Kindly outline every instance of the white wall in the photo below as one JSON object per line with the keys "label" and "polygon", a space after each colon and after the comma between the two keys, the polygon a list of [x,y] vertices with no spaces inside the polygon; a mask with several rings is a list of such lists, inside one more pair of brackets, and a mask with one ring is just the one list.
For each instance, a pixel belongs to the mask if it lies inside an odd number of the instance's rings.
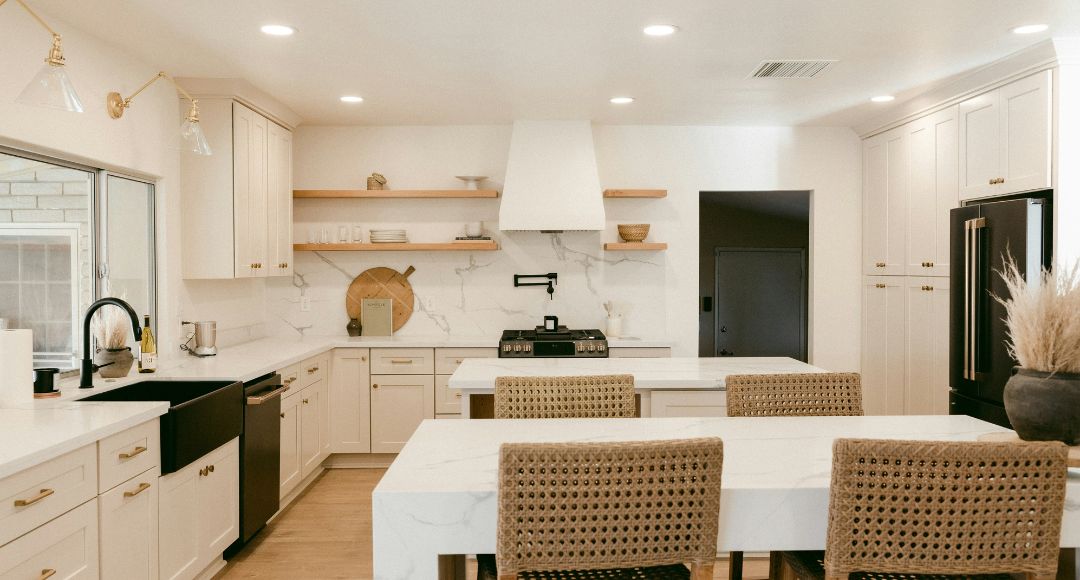
{"label": "white wall", "polygon": [[[275,332],[342,333],[345,325],[344,293],[350,278],[369,266],[384,265],[402,270],[410,263],[418,268],[411,280],[421,301],[432,297],[431,313],[418,313],[401,334],[434,334],[450,328],[457,334],[478,334],[536,323],[545,312],[556,313],[573,326],[601,325],[601,301],[612,298],[629,311],[625,333],[648,338],[667,337],[675,341],[677,355],[697,355],[698,191],[812,190],[811,361],[836,371],[859,369],[860,148],[858,138],[849,129],[646,126],[596,126],[594,131],[601,182],[604,187],[667,188],[670,196],[662,200],[607,200],[608,230],[602,233],[566,233],[558,238],[536,233],[501,234],[502,252],[489,253],[416,255],[387,253],[298,253],[294,260],[299,276],[293,280],[276,279],[267,281],[268,320]],[[294,179],[296,188],[361,188],[372,170],[386,174],[393,188],[458,187],[453,175],[475,173],[492,176],[495,187],[501,187],[511,128],[502,126],[463,127],[299,127],[294,140]],[[408,227],[413,241],[443,240],[453,235],[464,221],[484,218],[495,231],[497,200],[300,200],[295,205],[297,240],[306,240],[309,230],[355,223]],[[652,222],[651,239],[669,242],[669,252],[634,254],[603,253],[601,243],[616,240],[615,223]],[[550,266],[561,275],[554,303],[540,290],[512,289],[510,274],[547,272]],[[299,312],[301,290],[314,302],[311,313]]]}

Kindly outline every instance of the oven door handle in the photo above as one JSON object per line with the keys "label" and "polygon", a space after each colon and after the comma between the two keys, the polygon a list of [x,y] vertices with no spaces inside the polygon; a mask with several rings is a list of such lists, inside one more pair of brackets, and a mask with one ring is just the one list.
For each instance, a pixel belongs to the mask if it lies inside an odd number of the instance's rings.
{"label": "oven door handle", "polygon": [[280,396],[290,388],[287,386],[281,386],[273,390],[258,396],[248,396],[246,399],[246,404],[250,406],[260,405]]}

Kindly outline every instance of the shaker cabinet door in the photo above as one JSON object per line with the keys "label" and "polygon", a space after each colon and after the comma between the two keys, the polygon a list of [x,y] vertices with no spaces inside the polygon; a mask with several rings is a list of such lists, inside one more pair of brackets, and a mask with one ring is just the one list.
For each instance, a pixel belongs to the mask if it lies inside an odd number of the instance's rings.
{"label": "shaker cabinet door", "polygon": [[903,275],[905,271],[905,253],[907,221],[907,166],[908,150],[906,128],[900,127],[864,140],[864,190],[863,249],[864,273],[872,275]]}
{"label": "shaker cabinet door", "polygon": [[862,381],[864,410],[867,415],[904,415],[905,368],[906,364],[905,299],[905,277],[874,276],[863,278]]}
{"label": "shaker cabinet door", "polygon": [[909,149],[906,274],[916,276],[949,276],[950,232],[949,211],[959,205],[958,187],[959,183],[958,170],[959,161],[958,144],[958,108],[952,107],[906,125]]}

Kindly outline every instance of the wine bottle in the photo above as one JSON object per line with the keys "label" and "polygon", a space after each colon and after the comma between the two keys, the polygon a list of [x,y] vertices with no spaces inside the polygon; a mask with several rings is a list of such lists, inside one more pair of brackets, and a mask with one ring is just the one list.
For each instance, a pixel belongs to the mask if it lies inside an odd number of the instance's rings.
{"label": "wine bottle", "polygon": [[144,315],[144,327],[142,331],[142,337],[140,345],[139,370],[140,373],[152,373],[156,371],[157,365],[157,361],[156,342],[150,326],[150,322],[149,315]]}

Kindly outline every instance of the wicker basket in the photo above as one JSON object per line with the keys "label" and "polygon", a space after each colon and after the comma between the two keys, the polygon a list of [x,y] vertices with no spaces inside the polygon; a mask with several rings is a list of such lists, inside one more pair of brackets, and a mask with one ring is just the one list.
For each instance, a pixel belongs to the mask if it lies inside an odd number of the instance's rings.
{"label": "wicker basket", "polygon": [[650,229],[650,224],[618,224],[618,232],[621,239],[626,242],[640,242],[644,241],[648,234]]}
{"label": "wicker basket", "polygon": [[367,190],[383,190],[387,180],[382,174],[374,173],[367,178]]}

